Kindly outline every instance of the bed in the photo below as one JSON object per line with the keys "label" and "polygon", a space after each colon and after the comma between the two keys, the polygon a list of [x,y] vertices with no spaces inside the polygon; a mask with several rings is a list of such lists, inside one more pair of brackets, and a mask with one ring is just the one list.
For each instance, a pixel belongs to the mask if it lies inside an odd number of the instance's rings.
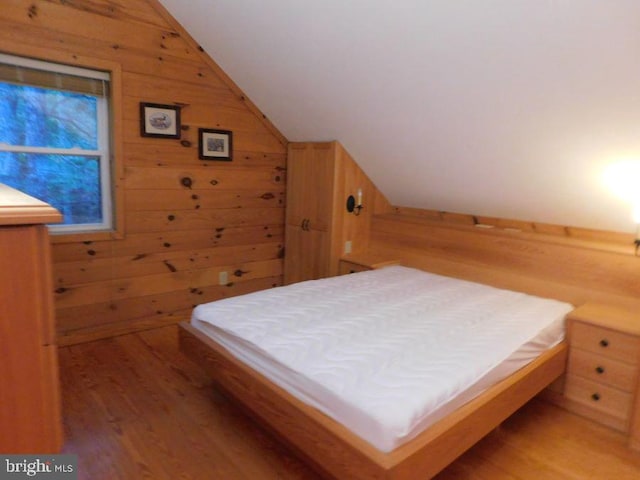
{"label": "bed", "polygon": [[181,324],[181,349],[206,369],[217,384],[327,476],[342,479],[427,479],[433,476],[561,374],[565,368],[564,317],[573,307],[569,304],[398,266],[391,266],[382,269],[296,284],[201,305],[194,309],[191,322]]}

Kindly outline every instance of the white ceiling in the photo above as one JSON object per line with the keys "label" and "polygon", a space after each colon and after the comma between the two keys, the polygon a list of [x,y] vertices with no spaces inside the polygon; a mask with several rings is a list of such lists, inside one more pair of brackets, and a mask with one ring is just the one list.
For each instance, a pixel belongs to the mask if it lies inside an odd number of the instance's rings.
{"label": "white ceiling", "polygon": [[291,141],[339,139],[393,204],[626,232],[635,231],[630,202],[614,195],[606,186],[602,174],[608,165],[624,159],[640,159],[640,0],[160,0],[169,11],[281,131]]}

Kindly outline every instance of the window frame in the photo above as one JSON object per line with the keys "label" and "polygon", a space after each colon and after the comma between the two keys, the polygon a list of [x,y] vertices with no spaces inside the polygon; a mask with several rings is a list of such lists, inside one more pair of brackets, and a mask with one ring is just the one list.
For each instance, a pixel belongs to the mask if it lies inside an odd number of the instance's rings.
{"label": "window frame", "polygon": [[3,146],[2,151],[18,151],[30,153],[47,153],[99,157],[100,168],[102,209],[104,222],[97,224],[48,225],[53,243],[61,243],[77,241],[96,241],[124,237],[124,220],[121,214],[123,192],[120,183],[122,176],[121,158],[122,144],[121,111],[121,67],[118,63],[74,56],[73,62],[69,62],[65,55],[54,54],[45,59],[27,52],[6,53],[0,52],[0,60],[24,66],[90,77],[95,73],[103,73],[109,76],[109,97],[98,97],[98,150],[62,149],[43,147]]}

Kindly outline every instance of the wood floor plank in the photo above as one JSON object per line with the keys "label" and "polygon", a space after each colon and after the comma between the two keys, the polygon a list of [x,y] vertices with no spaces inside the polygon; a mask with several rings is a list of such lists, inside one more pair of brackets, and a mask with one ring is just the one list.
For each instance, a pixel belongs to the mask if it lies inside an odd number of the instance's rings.
{"label": "wood floor plank", "polygon": [[[319,476],[296,457],[293,453],[241,412],[233,403],[218,392],[202,370],[179,351],[176,325],[60,348],[60,360],[66,442],[63,452],[79,456],[79,479],[96,480],[180,479],[247,480],[319,480]],[[542,400],[534,399],[437,476],[435,480],[609,480],[628,480],[640,478],[640,455],[626,448],[625,439],[621,434],[571,414]]]}

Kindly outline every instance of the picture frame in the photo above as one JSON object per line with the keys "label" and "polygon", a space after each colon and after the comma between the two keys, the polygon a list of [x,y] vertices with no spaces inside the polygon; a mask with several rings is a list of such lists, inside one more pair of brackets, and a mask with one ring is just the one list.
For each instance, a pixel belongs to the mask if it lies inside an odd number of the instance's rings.
{"label": "picture frame", "polygon": [[150,137],[172,139],[179,139],[181,135],[181,110],[179,106],[153,103],[148,103],[140,102],[140,122],[141,136],[146,137]]}
{"label": "picture frame", "polygon": [[199,128],[199,158],[203,160],[232,161],[233,137],[232,132],[227,130],[213,129],[209,129]]}

